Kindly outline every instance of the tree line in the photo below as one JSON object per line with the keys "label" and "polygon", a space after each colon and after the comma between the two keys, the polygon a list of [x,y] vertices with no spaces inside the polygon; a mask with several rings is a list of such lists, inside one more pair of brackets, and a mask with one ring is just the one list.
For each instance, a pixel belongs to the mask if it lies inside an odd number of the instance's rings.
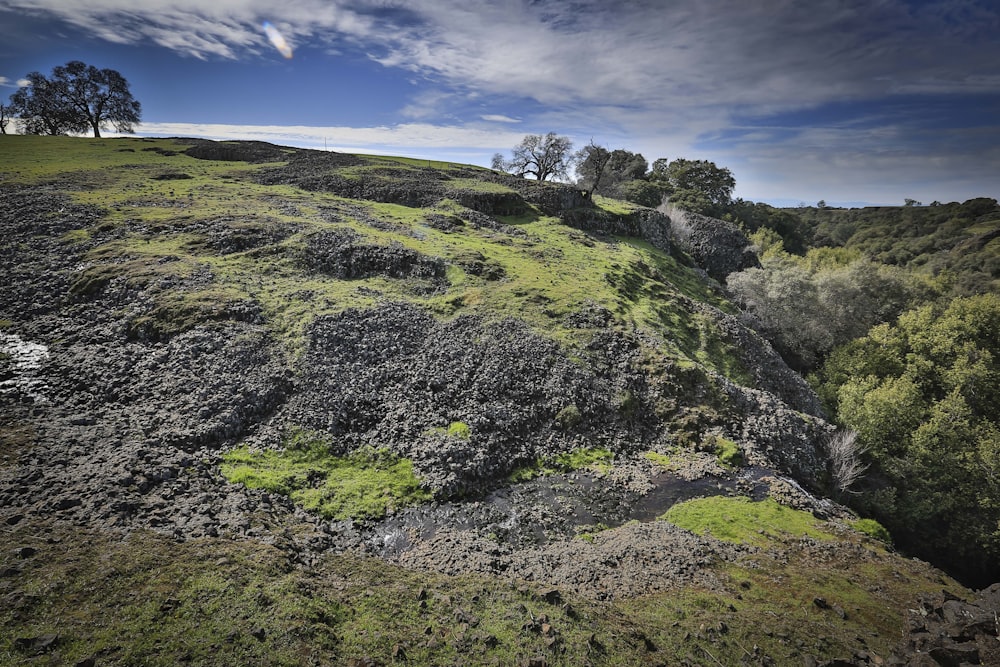
{"label": "tree line", "polygon": [[109,126],[120,132],[132,132],[134,125],[141,121],[141,104],[133,97],[126,79],[116,70],[98,68],[79,61],[71,61],[66,64],[54,67],[49,78],[38,72],[31,72],[25,78],[28,83],[11,95],[8,105],[0,104],[0,133],[5,134],[10,121],[18,118],[21,133],[51,135],[76,134],[92,131],[95,137],[100,137],[101,129]]}
{"label": "tree line", "polygon": [[577,185],[590,195],[597,194],[652,207],[660,205],[666,196],[680,208],[708,214],[719,212],[731,203],[735,180],[730,170],[706,160],[675,159],[671,161],[661,157],[650,164],[642,154],[622,149],[610,149],[593,141],[575,152],[569,138],[551,132],[545,135],[527,135],[512,150],[509,158],[498,152],[492,158],[492,168],[522,177],[531,176],[540,181],[568,177],[571,170],[575,171]]}

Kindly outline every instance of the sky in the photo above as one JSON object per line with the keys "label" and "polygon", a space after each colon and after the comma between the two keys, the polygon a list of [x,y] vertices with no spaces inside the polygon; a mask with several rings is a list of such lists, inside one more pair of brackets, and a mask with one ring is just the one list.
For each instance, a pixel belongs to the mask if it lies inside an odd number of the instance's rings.
{"label": "sky", "polygon": [[489,166],[493,153],[508,152],[527,134],[559,133],[581,147],[590,142],[640,153],[650,162],[658,158],[706,159],[733,171],[737,197],[783,205],[824,201],[829,205],[900,204],[906,199],[947,202],[1000,195],[1000,0],[366,0],[0,0],[0,101],[5,101],[29,71],[48,73],[72,59],[121,72],[143,109],[136,135],[255,139],[286,145],[351,152],[392,154]]}

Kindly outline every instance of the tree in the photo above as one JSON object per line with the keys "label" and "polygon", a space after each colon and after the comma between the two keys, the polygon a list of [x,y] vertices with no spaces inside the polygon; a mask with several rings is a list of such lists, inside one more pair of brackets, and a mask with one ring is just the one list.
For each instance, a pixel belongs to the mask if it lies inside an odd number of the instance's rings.
{"label": "tree", "polygon": [[671,200],[679,196],[695,199],[703,198],[715,206],[724,206],[731,201],[736,182],[731,171],[706,160],[690,160],[683,158],[678,158],[664,166],[660,160],[653,162],[653,175],[669,184],[673,192]]}
{"label": "tree", "polygon": [[513,148],[511,160],[507,160],[499,153],[494,155],[492,163],[493,168],[511,173],[523,177],[529,174],[541,182],[553,178],[566,178],[571,160],[572,143],[569,138],[557,136],[553,131],[545,135],[526,135],[518,146]]}
{"label": "tree", "polygon": [[38,72],[31,72],[26,77],[28,84],[15,92],[10,98],[12,114],[21,120],[21,131],[26,134],[62,135],[72,132],[80,132],[86,130],[86,125],[79,115],[66,101],[65,96],[59,85]]}
{"label": "tree", "polygon": [[612,153],[602,146],[596,144],[592,139],[588,145],[582,148],[575,154],[573,159],[576,166],[576,173],[579,180],[579,185],[587,191],[588,196],[591,196],[598,187],[605,170],[611,158]]}
{"label": "tree", "polygon": [[587,190],[590,195],[595,192],[608,197],[623,199],[645,206],[656,207],[661,203],[664,191],[662,184],[650,182],[647,178],[648,163],[642,155],[623,149],[616,149],[612,151],[591,141],[589,145],[578,151],[574,157],[579,186]]}
{"label": "tree", "polygon": [[641,179],[645,178],[648,167],[648,163],[642,154],[634,153],[630,151],[622,149],[617,149],[611,152],[608,168],[619,182]]}
{"label": "tree", "polygon": [[1000,567],[1000,423],[996,411],[1000,396],[1000,295],[986,294],[926,305],[900,315],[895,325],[883,324],[832,353],[815,380],[833,405],[839,423],[857,431],[860,444],[867,448],[872,470],[862,482],[854,502],[889,528],[900,547],[952,571],[974,587],[991,581]]}
{"label": "tree", "polygon": [[[854,259],[848,252],[829,249],[812,249],[803,257],[797,257],[775,247],[763,253],[760,268],[752,268],[728,275],[726,284],[733,297],[756,322],[761,333],[769,338],[788,363],[799,370],[812,370],[836,347],[865,334],[873,325],[892,320],[912,302],[912,289],[902,272],[894,267],[880,266],[866,259]],[[768,228],[762,227],[751,236],[756,241],[766,238]]]}
{"label": "tree", "polygon": [[92,130],[95,137],[100,137],[101,128],[109,125],[120,132],[132,132],[134,124],[140,122],[141,104],[132,97],[128,83],[120,73],[111,69],[100,69],[79,61],[71,61],[65,65],[54,67],[50,79],[35,71],[26,76],[30,84],[21,88],[11,98],[13,110],[22,121],[24,132],[31,134],[61,134]]}
{"label": "tree", "polygon": [[0,134],[6,134],[6,128],[11,119],[11,106],[0,103]]}

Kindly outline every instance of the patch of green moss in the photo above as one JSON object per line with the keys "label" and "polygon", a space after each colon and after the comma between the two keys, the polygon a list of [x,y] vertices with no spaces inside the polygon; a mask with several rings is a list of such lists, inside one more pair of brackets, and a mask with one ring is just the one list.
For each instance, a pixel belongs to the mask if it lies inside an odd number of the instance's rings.
{"label": "patch of green moss", "polygon": [[447,434],[452,437],[458,438],[464,440],[469,440],[471,436],[471,430],[469,426],[463,422],[452,422],[447,429]]}
{"label": "patch of green moss", "polygon": [[585,469],[601,474],[606,474],[611,468],[614,457],[613,453],[609,450],[601,448],[579,448],[566,453],[551,457],[540,459],[534,463],[517,469],[508,477],[508,481],[515,483],[527,481],[539,477]]}
{"label": "patch of green moss", "polygon": [[880,523],[873,519],[867,518],[863,518],[852,522],[850,525],[856,530],[888,545],[892,545],[891,533]]}
{"label": "patch of green moss", "polygon": [[222,473],[231,482],[286,495],[306,509],[331,519],[377,519],[405,506],[430,501],[431,494],[422,488],[409,460],[397,457],[385,450],[364,448],[342,457],[331,455],[329,446],[322,440],[306,433],[297,433],[288,440],[284,451],[254,451],[247,447],[234,449],[223,456]]}
{"label": "patch of green moss", "polygon": [[708,452],[716,455],[720,464],[728,468],[735,468],[740,467],[743,463],[743,455],[742,450],[737,443],[729,439],[715,435],[708,435],[702,441],[698,448],[699,450]]}
{"label": "patch of green moss", "polygon": [[696,534],[709,534],[720,540],[763,546],[775,541],[806,536],[822,540],[833,540],[833,536],[821,528],[822,524],[810,513],[781,505],[771,498],[756,502],[744,497],[729,497],[716,496],[683,502],[672,506],[661,518]]}
{"label": "patch of green moss", "polygon": [[666,455],[651,451],[643,453],[644,458],[663,468],[670,468],[671,466],[670,458]]}

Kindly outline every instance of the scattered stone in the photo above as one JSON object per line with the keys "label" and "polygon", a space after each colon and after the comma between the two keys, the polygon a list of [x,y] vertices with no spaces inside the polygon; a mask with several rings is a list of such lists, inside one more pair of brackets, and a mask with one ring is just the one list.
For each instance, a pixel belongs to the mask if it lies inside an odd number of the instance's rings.
{"label": "scattered stone", "polygon": [[14,641],[14,646],[17,650],[34,655],[39,655],[48,651],[55,647],[59,640],[59,635],[55,634],[45,634],[34,637],[28,637],[16,638]]}
{"label": "scattered stone", "polygon": [[14,550],[15,556],[19,559],[27,559],[35,556],[38,552],[36,548],[27,546],[23,546],[25,547],[20,547]]}

